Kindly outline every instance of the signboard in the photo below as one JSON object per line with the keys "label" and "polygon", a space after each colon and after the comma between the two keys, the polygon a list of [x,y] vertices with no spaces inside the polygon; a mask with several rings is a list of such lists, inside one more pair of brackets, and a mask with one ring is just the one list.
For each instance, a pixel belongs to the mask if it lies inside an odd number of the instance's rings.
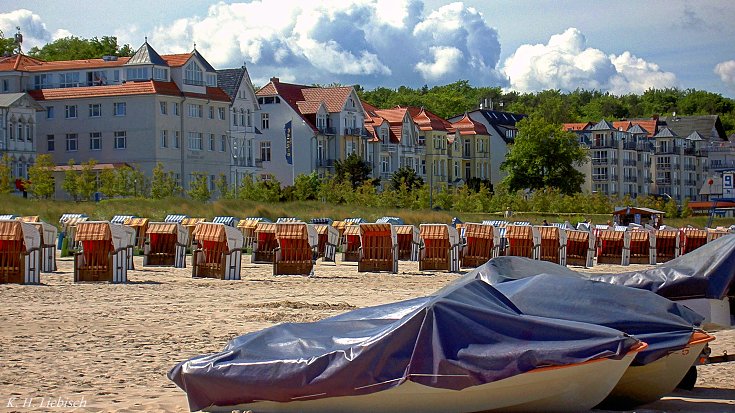
{"label": "signboard", "polygon": [[292,122],[290,121],[285,124],[284,128],[285,136],[285,157],[288,164],[292,164]]}
{"label": "signboard", "polygon": [[734,183],[735,173],[731,172],[723,173],[723,197],[731,197],[735,196],[735,188]]}

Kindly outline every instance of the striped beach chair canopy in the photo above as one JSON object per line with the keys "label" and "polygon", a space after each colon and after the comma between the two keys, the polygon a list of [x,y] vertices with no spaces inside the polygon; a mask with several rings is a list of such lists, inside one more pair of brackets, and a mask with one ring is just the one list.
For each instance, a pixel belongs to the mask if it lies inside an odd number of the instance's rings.
{"label": "striped beach chair canopy", "polygon": [[392,217],[386,216],[380,218],[376,220],[376,223],[387,223],[395,225],[404,225],[404,221],[401,218],[397,217]]}
{"label": "striped beach chair canopy", "polygon": [[331,218],[323,217],[321,218],[312,218],[311,221],[312,224],[325,224],[330,225],[334,222],[333,221]]}
{"label": "striped beach chair canopy", "polygon": [[531,225],[530,222],[526,221],[517,221],[513,223],[513,225],[522,226],[529,226]]}
{"label": "striped beach chair canopy", "polygon": [[40,217],[38,216],[23,216],[15,218],[23,222],[30,223],[34,223],[41,222]]}
{"label": "striped beach chair canopy", "polygon": [[507,222],[503,220],[483,220],[482,223],[484,225],[491,225],[499,228],[507,226]]}
{"label": "striped beach chair canopy", "polygon": [[625,231],[629,229],[629,228],[630,227],[626,226],[615,225],[614,228],[615,231]]}
{"label": "striped beach chair canopy", "polygon": [[240,228],[251,229],[255,229],[258,223],[262,222],[264,223],[268,223],[272,222],[269,219],[261,217],[248,217],[243,220],[239,220],[237,227]]}
{"label": "striped beach chair canopy", "polygon": [[181,222],[185,219],[189,217],[187,215],[175,214],[168,214],[164,220],[164,222],[182,223]]}
{"label": "striped beach chair canopy", "polygon": [[362,223],[366,223],[367,221],[362,218],[356,217],[358,218],[348,218],[344,219],[344,222],[348,225],[357,225]]}
{"label": "striped beach chair canopy", "polygon": [[213,218],[212,222],[215,223],[220,223],[230,227],[237,227],[239,221],[240,220],[236,218],[231,216],[217,216]]}
{"label": "striped beach chair canopy", "polygon": [[291,217],[279,217],[276,222],[277,223],[281,223],[298,222],[302,222],[299,218]]}
{"label": "striped beach chair canopy", "polygon": [[113,224],[123,224],[129,219],[137,217],[134,215],[115,215],[109,222]]}
{"label": "striped beach chair canopy", "polygon": [[17,218],[17,216],[15,215],[9,214],[5,214],[7,215],[0,215],[0,220],[13,220]]}
{"label": "striped beach chair canopy", "polygon": [[59,224],[63,224],[67,221],[77,218],[87,218],[87,214],[73,213],[64,213],[66,214],[62,214],[59,220]]}
{"label": "striped beach chair canopy", "polygon": [[609,225],[603,224],[595,224],[595,229],[598,230],[605,230],[609,229]]}

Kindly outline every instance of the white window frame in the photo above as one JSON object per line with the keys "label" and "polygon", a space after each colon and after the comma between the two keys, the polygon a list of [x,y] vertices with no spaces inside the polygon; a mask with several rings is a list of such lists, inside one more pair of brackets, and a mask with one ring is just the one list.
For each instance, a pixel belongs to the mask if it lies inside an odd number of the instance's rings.
{"label": "white window frame", "polygon": [[272,149],[270,141],[263,141],[261,142],[260,143],[260,151],[261,161],[262,161],[266,162],[271,161],[272,157],[271,149]]}
{"label": "white window frame", "polygon": [[126,149],[127,147],[127,135],[126,131],[115,131],[114,134],[114,149]]}
{"label": "white window frame", "polygon": [[74,133],[69,133],[71,134],[66,134],[66,152],[74,152],[78,151],[78,134]]}
{"label": "white window frame", "polygon": [[168,131],[166,130],[161,130],[160,139],[160,144],[161,148],[168,148]]}
{"label": "white window frame", "polygon": [[94,104],[89,104],[89,117],[94,117],[94,118],[103,116],[100,114],[102,113],[101,104],[99,103],[92,103]]}
{"label": "white window frame", "polygon": [[[90,135],[90,148],[89,146],[90,151],[100,151],[102,148],[102,136],[101,132],[91,132]],[[94,142],[98,143],[95,146]]]}
{"label": "white window frame", "polygon": [[265,130],[265,129],[269,129],[269,125],[270,121],[269,117],[269,113],[261,113],[261,128]]}
{"label": "white window frame", "polygon": [[65,119],[76,119],[78,116],[78,106],[76,105],[65,105]]}

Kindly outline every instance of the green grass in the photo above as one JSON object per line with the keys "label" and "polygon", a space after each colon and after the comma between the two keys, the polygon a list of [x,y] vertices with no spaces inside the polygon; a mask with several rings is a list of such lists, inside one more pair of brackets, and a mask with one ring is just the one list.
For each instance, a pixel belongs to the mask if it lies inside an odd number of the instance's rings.
{"label": "green grass", "polygon": [[[264,217],[274,220],[280,217],[296,217],[306,220],[319,217],[329,217],[333,219],[342,219],[350,217],[361,217],[369,221],[373,221],[382,216],[399,216],[407,223],[416,225],[422,223],[449,223],[454,216],[458,217],[465,222],[480,222],[484,220],[504,219],[503,212],[493,213],[465,213],[450,211],[367,208],[355,205],[335,205],[314,201],[305,201],[278,203],[266,203],[238,200],[225,200],[203,203],[188,199],[176,198],[157,200],[144,198],[109,199],[97,203],[91,202],[80,202],[24,199],[13,195],[0,195],[0,214],[31,215],[39,215],[44,221],[56,224],[62,213],[83,213],[95,220],[108,220],[115,215],[133,215],[149,218],[154,221],[161,221],[169,214],[183,214],[194,217],[204,217],[211,220],[215,216],[234,216],[241,219],[250,216]],[[535,224],[541,223],[545,219],[549,222],[562,222],[568,219],[572,224],[589,218],[594,223],[604,223],[611,219],[613,215],[589,214],[559,214],[528,212],[514,212],[511,221],[529,221]],[[666,224],[676,226],[692,225],[705,228],[708,216],[695,216],[690,218],[665,219]],[[713,226],[735,224],[735,218],[715,218]]]}

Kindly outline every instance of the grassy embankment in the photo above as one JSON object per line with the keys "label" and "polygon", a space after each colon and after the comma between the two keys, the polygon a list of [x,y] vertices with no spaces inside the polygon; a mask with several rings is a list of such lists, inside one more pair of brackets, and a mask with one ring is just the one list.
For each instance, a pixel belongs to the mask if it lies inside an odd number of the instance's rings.
{"label": "grassy embankment", "polygon": [[[183,214],[194,217],[234,216],[240,218],[251,216],[265,217],[275,221],[278,217],[298,217],[306,220],[318,217],[329,217],[333,219],[342,219],[350,217],[361,217],[369,221],[373,221],[382,216],[399,216],[408,224],[433,223],[449,223],[452,217],[458,217],[465,222],[479,222],[483,220],[503,219],[503,212],[493,213],[466,213],[454,211],[445,211],[367,208],[354,205],[335,205],[314,201],[306,201],[266,204],[252,201],[232,200],[225,200],[203,203],[187,199],[176,198],[160,200],[141,198],[112,199],[99,202],[80,202],[25,199],[10,195],[0,195],[0,214],[31,215],[39,215],[44,221],[56,224],[62,213],[83,213],[96,220],[108,220],[115,215],[132,215],[149,218],[154,221],[161,221],[169,214]],[[588,214],[559,214],[528,212],[515,212],[510,220],[529,221],[538,225],[544,218],[550,222],[562,222],[566,220],[575,223],[588,218],[594,223],[604,223],[613,218],[611,214],[602,215]],[[703,228],[707,222],[706,215],[686,218],[664,220],[667,225],[684,226],[688,224]],[[716,218],[713,226],[735,224],[735,218]]]}

